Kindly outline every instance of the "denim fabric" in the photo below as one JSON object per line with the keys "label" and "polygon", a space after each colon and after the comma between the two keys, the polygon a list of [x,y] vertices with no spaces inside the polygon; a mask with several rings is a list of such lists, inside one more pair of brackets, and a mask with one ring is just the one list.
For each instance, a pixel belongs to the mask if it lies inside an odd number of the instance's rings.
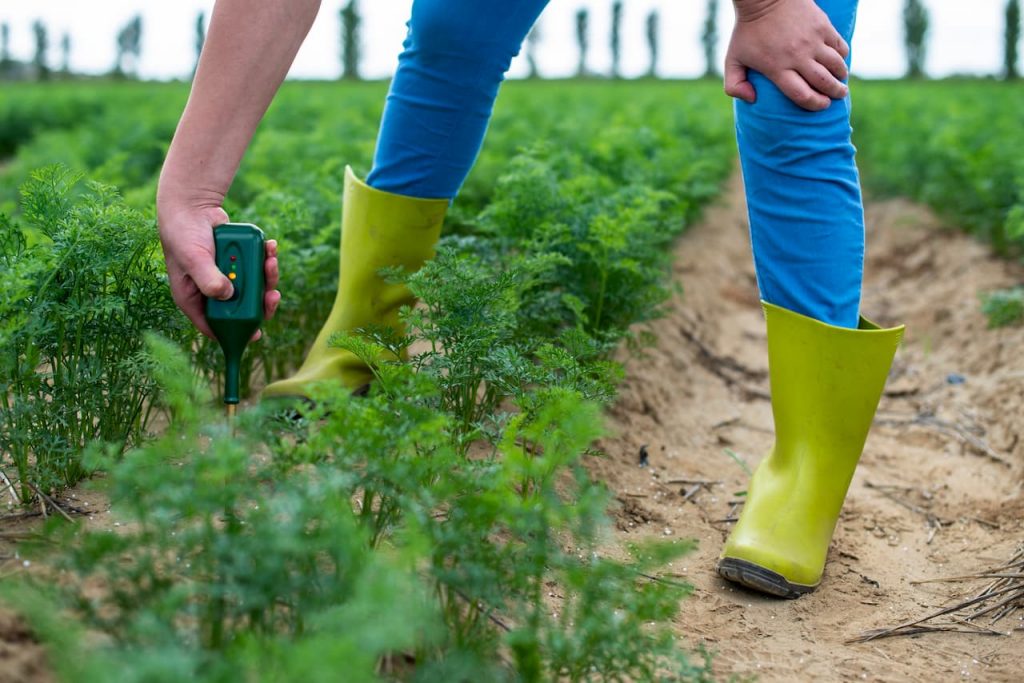
{"label": "denim fabric", "polygon": [[[753,104],[737,101],[735,107],[737,137],[747,197],[754,260],[762,298],[768,302],[833,325],[854,328],[858,325],[864,254],[864,220],[859,178],[851,136],[849,97],[820,112],[807,112],[791,102],[765,76],[753,71],[749,77],[757,92],[757,101]],[[815,0],[848,42],[852,41],[858,0]]]}
{"label": "denim fabric", "polygon": [[372,170],[366,181],[373,188],[419,198],[454,198],[478,156],[500,85],[524,39],[549,0],[506,0],[499,2],[475,0],[414,0],[404,47],[386,102]]}

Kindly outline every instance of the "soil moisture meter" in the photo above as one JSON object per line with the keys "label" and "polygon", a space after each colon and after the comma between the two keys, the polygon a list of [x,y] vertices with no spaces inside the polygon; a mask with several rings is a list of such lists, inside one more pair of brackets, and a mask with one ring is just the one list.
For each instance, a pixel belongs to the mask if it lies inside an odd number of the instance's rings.
{"label": "soil moisture meter", "polygon": [[206,318],[222,349],[225,359],[225,383],[223,399],[230,417],[239,401],[239,374],[240,362],[246,346],[263,321],[265,279],[264,274],[264,233],[256,225],[228,223],[214,228],[215,260],[218,267],[231,281],[234,288],[233,296],[227,300],[207,299],[205,311]]}

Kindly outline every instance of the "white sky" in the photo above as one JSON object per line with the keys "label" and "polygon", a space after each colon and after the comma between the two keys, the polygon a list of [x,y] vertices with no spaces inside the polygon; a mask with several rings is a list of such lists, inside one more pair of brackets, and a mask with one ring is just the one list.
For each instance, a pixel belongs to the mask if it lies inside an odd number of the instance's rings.
{"label": "white sky", "polygon": [[[50,27],[50,61],[57,66],[61,34],[72,34],[72,69],[89,72],[108,72],[114,63],[116,31],[134,14],[141,12],[144,18],[141,71],[145,78],[180,78],[189,76],[194,58],[194,24],[198,11],[212,9],[213,0],[0,0],[0,21],[11,24],[12,50],[16,58],[29,59],[33,50],[31,22],[40,18]],[[926,65],[928,73],[937,77],[954,73],[998,73],[1001,68],[1004,0],[924,0],[931,13],[930,47]],[[656,7],[661,13],[661,45],[660,74],[667,77],[697,76],[704,70],[699,38],[707,0],[626,0],[623,25],[623,71],[626,76],[644,73],[648,58],[645,36],[645,16]],[[609,68],[608,30],[611,0],[553,0],[540,20],[542,36],[538,51],[541,73],[551,77],[573,74],[577,59],[574,18],[579,7],[590,7],[591,46],[589,68],[600,73]],[[902,0],[862,0],[854,49],[854,73],[867,77],[901,76],[905,67],[901,37]],[[384,77],[392,73],[402,41],[411,0],[362,0],[363,28],[363,76]],[[291,71],[291,77],[334,78],[339,74],[338,12],[344,0],[323,0],[320,14]],[[721,0],[719,28],[722,55],[732,24],[731,2]],[[514,62],[510,76],[524,75],[527,67],[522,56]]]}

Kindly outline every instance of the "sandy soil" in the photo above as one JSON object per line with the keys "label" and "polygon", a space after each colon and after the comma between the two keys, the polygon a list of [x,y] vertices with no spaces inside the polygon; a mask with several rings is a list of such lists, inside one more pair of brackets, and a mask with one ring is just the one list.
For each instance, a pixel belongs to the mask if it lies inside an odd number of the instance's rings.
{"label": "sandy soil", "polygon": [[54,680],[49,670],[43,646],[36,642],[35,637],[21,618],[7,610],[0,610],[0,683],[17,683],[31,681],[35,683],[49,683]]}
{"label": "sandy soil", "polygon": [[[797,601],[767,599],[725,582],[714,573],[715,561],[736,513],[735,493],[745,490],[748,476],[727,450],[753,468],[772,443],[764,328],[750,256],[742,186],[736,178],[716,207],[678,243],[675,276],[686,288],[656,325],[657,347],[627,362],[627,381],[610,415],[614,436],[602,442],[609,457],[596,468],[619,496],[618,527],[627,539],[653,536],[699,539],[699,549],[671,569],[697,587],[677,622],[679,636],[714,652],[717,675],[755,676],[764,681],[825,680],[927,681],[969,678],[990,681],[1023,680],[1024,630],[1005,637],[944,633],[849,644],[861,631],[890,626],[931,612],[957,590],[948,584],[911,585],[912,580],[967,573],[1007,561],[1024,538],[1022,482],[1024,478],[1024,357],[1024,328],[988,330],[979,309],[978,292],[1024,282],[1024,267],[990,257],[985,247],[959,233],[946,230],[927,210],[900,200],[871,203],[868,209],[868,253],[863,311],[881,324],[907,323],[907,334],[837,528],[822,587]],[[646,446],[650,466],[639,466],[641,447]],[[1024,626],[1019,620],[999,626],[1003,631]],[[721,482],[702,486],[692,481]]]}
{"label": "sandy soil", "polygon": [[[846,642],[865,630],[893,625],[945,603],[953,589],[947,584],[912,585],[911,580],[971,572],[1006,560],[1024,539],[1024,359],[1024,328],[988,331],[978,305],[978,291],[1024,282],[1024,267],[990,257],[985,247],[956,232],[945,230],[924,208],[900,201],[875,202],[868,208],[869,248],[864,311],[882,324],[905,322],[909,329],[839,523],[823,584],[817,592],[792,602],[767,599],[725,583],[712,571],[736,510],[734,494],[745,489],[748,476],[727,450],[753,468],[772,442],[764,331],[748,246],[742,189],[737,178],[703,220],[678,243],[674,276],[686,287],[654,329],[659,342],[642,357],[627,358],[628,379],[609,417],[613,436],[601,442],[607,454],[593,469],[618,495],[617,533],[609,553],[623,542],[651,536],[699,539],[699,549],[669,570],[692,581],[697,591],[684,604],[677,632],[690,645],[702,644],[715,653],[715,673],[775,681],[840,680],[927,681],[969,678],[990,681],[1021,680],[1024,663],[1024,631],[1003,638],[940,633],[855,644]],[[0,683],[50,680],[44,654],[19,619],[0,608]],[[69,493],[65,504],[93,512],[91,525],[113,526],[105,501],[88,490]],[[0,537],[0,578],[22,570],[15,543]],[[33,531],[38,519],[3,525],[5,536]],[[646,446],[649,466],[639,466],[640,447]]]}

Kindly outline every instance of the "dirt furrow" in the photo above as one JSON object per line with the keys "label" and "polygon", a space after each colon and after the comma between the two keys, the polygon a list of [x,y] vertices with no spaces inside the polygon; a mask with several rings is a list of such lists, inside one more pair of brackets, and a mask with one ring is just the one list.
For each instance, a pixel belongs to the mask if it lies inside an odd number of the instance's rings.
{"label": "dirt furrow", "polygon": [[[611,413],[612,435],[601,443],[608,456],[594,468],[621,500],[615,543],[650,536],[699,539],[699,549],[670,569],[696,585],[677,626],[680,637],[716,652],[717,674],[755,675],[761,680],[947,680],[953,676],[1018,681],[1024,658],[1024,631],[1000,638],[943,633],[849,645],[861,631],[892,625],[940,606],[956,587],[948,584],[913,585],[912,580],[976,571],[1007,559],[1024,537],[1022,489],[1024,417],[1024,328],[989,330],[979,310],[978,292],[1024,282],[1024,267],[991,257],[985,246],[942,226],[926,209],[900,200],[873,202],[868,207],[868,251],[863,311],[882,324],[907,323],[907,333],[836,531],[823,584],[819,591],[795,601],[768,600],[719,580],[712,568],[736,513],[736,493],[745,490],[748,477],[739,461],[752,469],[772,443],[765,335],[750,254],[741,182],[737,176],[716,206],[678,244],[674,275],[686,289],[654,327],[658,346],[627,362],[627,380]],[[649,466],[639,466],[641,448],[646,447]]]}

